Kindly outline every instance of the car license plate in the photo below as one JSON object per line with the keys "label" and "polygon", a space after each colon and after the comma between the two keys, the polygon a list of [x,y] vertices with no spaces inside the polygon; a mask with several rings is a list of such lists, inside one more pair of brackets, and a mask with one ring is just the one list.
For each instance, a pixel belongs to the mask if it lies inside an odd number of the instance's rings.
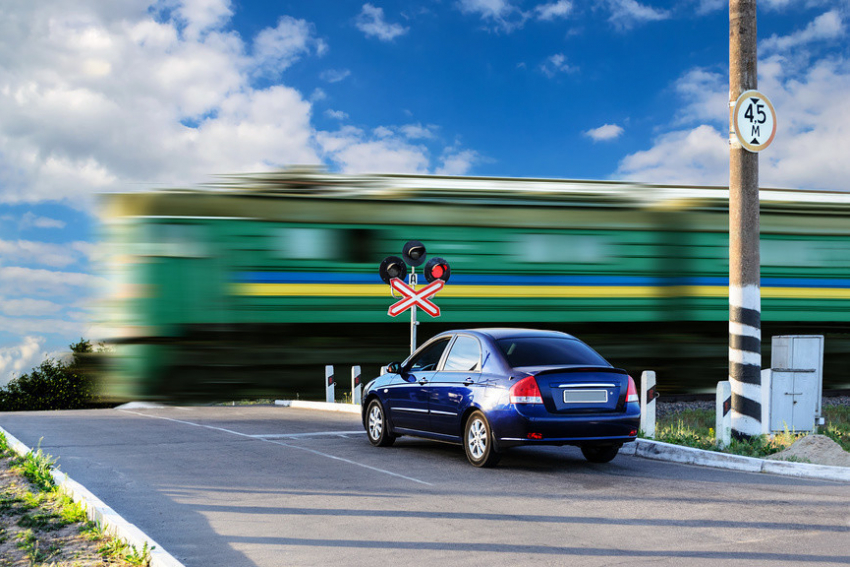
{"label": "car license plate", "polygon": [[607,390],[600,390],[596,389],[590,390],[576,390],[570,389],[563,392],[564,403],[571,404],[607,403],[608,398],[608,394]]}

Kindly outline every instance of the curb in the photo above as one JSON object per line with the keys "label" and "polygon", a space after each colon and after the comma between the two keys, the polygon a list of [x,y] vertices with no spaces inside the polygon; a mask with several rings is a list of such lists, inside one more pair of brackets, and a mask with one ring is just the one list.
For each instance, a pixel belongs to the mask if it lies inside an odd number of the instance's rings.
{"label": "curb", "polygon": [[[88,518],[101,524],[107,534],[122,540],[140,551],[146,546],[150,551],[150,567],[186,567],[167,552],[157,543],[143,532],[139,528],[122,517],[81,484],[73,480],[66,474],[52,467],[51,474],[58,488],[76,502],[82,503],[85,507]],[[32,450],[0,426],[0,431],[4,434],[10,447],[17,453],[23,457]]]}
{"label": "curb", "polygon": [[802,478],[850,482],[850,468],[783,461],[777,461],[722,453],[687,447],[645,439],[639,439],[635,442],[628,444],[621,449],[621,454],[632,455],[644,458],[739,471],[772,474]]}
{"label": "curb", "polygon": [[[850,467],[842,467],[769,460],[710,451],[644,439],[638,439],[633,443],[628,443],[621,448],[620,454],[634,456],[649,459],[747,472],[763,473],[812,479],[850,482]],[[360,406],[351,404],[333,404],[325,402],[313,402],[297,400],[276,400],[274,405],[296,408],[361,414]]]}
{"label": "curb", "polygon": [[303,400],[277,400],[273,403],[277,406],[289,407],[297,409],[307,409],[345,413],[361,415],[361,406],[353,404],[301,401]]}

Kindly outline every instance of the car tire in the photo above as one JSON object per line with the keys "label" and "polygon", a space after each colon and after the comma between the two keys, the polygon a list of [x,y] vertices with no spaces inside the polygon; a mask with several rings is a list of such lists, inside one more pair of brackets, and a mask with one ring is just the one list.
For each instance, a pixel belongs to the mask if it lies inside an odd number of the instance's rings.
{"label": "car tire", "polygon": [[474,411],[466,421],[464,428],[463,443],[467,458],[472,465],[483,468],[495,466],[499,462],[501,455],[494,447],[492,431],[486,418],[482,412]]}
{"label": "car tire", "polygon": [[372,445],[381,447],[391,446],[397,437],[389,431],[388,425],[385,412],[381,402],[377,399],[373,399],[367,407],[366,418],[364,423],[369,441]]}
{"label": "car tire", "polygon": [[594,463],[606,463],[611,461],[618,453],[620,446],[618,445],[588,445],[580,447],[582,452],[587,461]]}

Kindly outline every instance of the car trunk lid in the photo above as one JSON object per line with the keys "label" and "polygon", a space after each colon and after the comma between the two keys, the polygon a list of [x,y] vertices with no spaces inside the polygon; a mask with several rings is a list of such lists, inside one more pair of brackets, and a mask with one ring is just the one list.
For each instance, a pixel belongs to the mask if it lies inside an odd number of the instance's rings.
{"label": "car trunk lid", "polygon": [[625,370],[610,367],[596,366],[569,366],[567,367],[530,367],[519,369],[534,376],[540,390],[543,402],[549,412],[559,414],[623,411],[630,378]]}

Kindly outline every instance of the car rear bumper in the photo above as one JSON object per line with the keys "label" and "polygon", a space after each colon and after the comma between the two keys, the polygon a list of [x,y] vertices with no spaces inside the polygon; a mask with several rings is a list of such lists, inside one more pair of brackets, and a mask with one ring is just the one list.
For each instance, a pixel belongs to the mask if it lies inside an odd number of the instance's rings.
{"label": "car rear bumper", "polygon": [[493,413],[491,419],[491,425],[500,448],[505,448],[518,445],[619,444],[635,440],[640,422],[640,408],[638,403],[629,403],[624,412],[601,414],[560,415],[554,416],[550,414],[537,416],[524,414],[512,407]]}

